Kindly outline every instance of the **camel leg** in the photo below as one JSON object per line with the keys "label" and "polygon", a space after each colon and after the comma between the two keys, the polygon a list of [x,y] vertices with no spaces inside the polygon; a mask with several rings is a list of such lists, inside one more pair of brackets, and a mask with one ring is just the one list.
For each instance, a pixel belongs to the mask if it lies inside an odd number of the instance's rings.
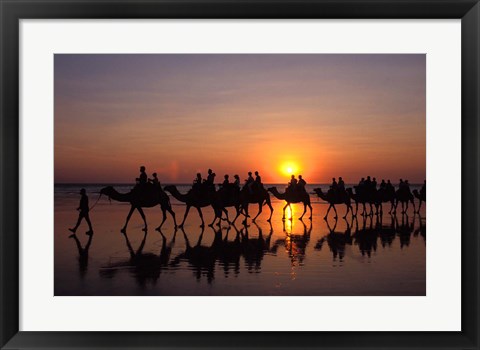
{"label": "camel leg", "polygon": [[285,211],[286,209],[289,205],[288,201],[287,203],[283,208],[283,215],[282,220],[285,220],[286,216],[285,215]]}
{"label": "camel leg", "polygon": [[156,228],[157,231],[161,231],[160,230],[162,226],[166,220],[166,209],[162,208],[161,207],[162,211],[163,217],[161,224]]}
{"label": "camel leg", "polygon": [[328,216],[330,210],[333,205],[330,203],[329,207],[328,207],[326,215],[324,216],[324,220],[327,220]]}
{"label": "camel leg", "polygon": [[299,220],[303,220],[302,219],[305,214],[307,210],[307,207],[305,203],[304,204],[304,211],[300,217],[299,216]]}
{"label": "camel leg", "polygon": [[347,209],[346,213],[343,217],[345,220],[350,210],[350,206],[347,205]]}
{"label": "camel leg", "polygon": [[176,217],[174,212],[170,206],[168,209],[167,207],[167,210],[171,215],[173,219],[174,223],[174,227],[176,230],[177,226]]}
{"label": "camel leg", "polygon": [[214,213],[215,213],[213,220],[208,226],[210,227],[214,227],[213,226],[215,222],[218,217],[217,210],[214,209]]}
{"label": "camel leg", "polygon": [[288,206],[289,206],[290,214],[290,219],[288,220],[292,221],[293,219],[293,211],[291,207],[291,203],[289,203]]}
{"label": "camel leg", "polygon": [[362,203],[363,205],[362,217],[366,217],[366,208],[365,203]]}
{"label": "camel leg", "polygon": [[230,224],[229,218],[228,215],[228,210],[225,208],[222,209],[222,210],[225,214],[226,215],[226,219],[225,220]]}
{"label": "camel leg", "polygon": [[237,218],[241,215],[241,211],[240,207],[236,206],[235,209],[236,207],[236,215],[234,219],[231,223],[232,224],[234,224]]}
{"label": "camel leg", "polygon": [[252,220],[254,223],[256,219],[260,214],[261,214],[262,210],[263,203],[261,201],[259,204],[259,210],[257,214]]}
{"label": "camel leg", "polygon": [[144,226],[143,231],[147,232],[147,224],[145,215],[141,207],[137,207],[137,209],[141,216],[144,222]]}
{"label": "camel leg", "polygon": [[358,213],[358,202],[355,202],[356,210],[355,211],[355,215],[354,216],[356,217]]}
{"label": "camel leg", "polygon": [[248,211],[249,205],[247,204],[244,209],[245,213],[245,218],[243,222],[241,222],[245,225],[247,225],[247,219],[249,216]]}
{"label": "camel leg", "polygon": [[418,208],[417,213],[420,213],[421,208],[422,204],[422,202],[420,199],[420,203]]}
{"label": "camel leg", "polygon": [[266,203],[268,206],[270,210],[270,215],[268,220],[267,221],[267,222],[271,222],[271,220],[273,213],[274,210],[269,199],[266,202]]}
{"label": "camel leg", "polygon": [[312,220],[313,214],[313,210],[311,204],[312,203],[308,203],[308,206],[310,210],[310,215],[309,219]]}
{"label": "camel leg", "polygon": [[198,207],[196,208],[198,212],[202,222],[203,223],[199,226],[203,228],[205,226],[204,221],[203,215],[202,211],[200,207]]}
{"label": "camel leg", "polygon": [[335,205],[333,205],[333,208],[335,213],[335,217],[333,218],[338,219],[338,216],[337,211]]}
{"label": "camel leg", "polygon": [[126,233],[126,229],[129,221],[132,215],[134,210],[135,210],[135,207],[133,206],[131,206],[130,210],[127,216],[126,221],[124,226],[121,230],[122,233]]}
{"label": "camel leg", "polygon": [[182,219],[182,223],[179,226],[181,229],[184,225],[184,223],[188,215],[189,211],[191,207],[192,206],[187,205],[183,220]]}

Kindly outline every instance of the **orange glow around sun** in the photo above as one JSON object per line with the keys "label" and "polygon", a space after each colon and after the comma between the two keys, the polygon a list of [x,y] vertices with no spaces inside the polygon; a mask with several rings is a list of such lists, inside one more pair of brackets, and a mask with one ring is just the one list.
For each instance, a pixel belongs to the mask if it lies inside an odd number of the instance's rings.
{"label": "orange glow around sun", "polygon": [[298,173],[300,170],[300,168],[297,163],[291,161],[287,161],[287,162],[282,163],[279,168],[279,172],[284,176],[298,175]]}

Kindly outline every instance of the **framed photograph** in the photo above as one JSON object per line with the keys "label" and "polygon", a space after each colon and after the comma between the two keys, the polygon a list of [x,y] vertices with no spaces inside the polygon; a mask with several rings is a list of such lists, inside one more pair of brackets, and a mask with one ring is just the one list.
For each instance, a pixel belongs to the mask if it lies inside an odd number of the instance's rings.
{"label": "framed photograph", "polygon": [[221,2],[47,1],[2,1],[1,80],[1,292],[0,345],[2,349],[47,348],[314,348],[431,348],[478,349],[478,245],[479,22],[480,8],[477,1],[395,1]]}

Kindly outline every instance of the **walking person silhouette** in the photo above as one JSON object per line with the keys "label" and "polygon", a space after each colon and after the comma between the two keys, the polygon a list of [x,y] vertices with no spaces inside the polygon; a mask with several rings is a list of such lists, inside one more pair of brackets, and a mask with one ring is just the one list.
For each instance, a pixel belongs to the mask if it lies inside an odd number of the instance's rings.
{"label": "walking person silhouette", "polygon": [[86,195],[86,191],[83,187],[80,191],[81,197],[79,206],[77,209],[79,212],[79,216],[76,224],[74,228],[69,228],[69,231],[76,233],[76,231],[80,225],[82,219],[85,219],[89,227],[89,231],[86,232],[87,235],[91,235],[93,234],[93,230],[89,216],[88,196]]}

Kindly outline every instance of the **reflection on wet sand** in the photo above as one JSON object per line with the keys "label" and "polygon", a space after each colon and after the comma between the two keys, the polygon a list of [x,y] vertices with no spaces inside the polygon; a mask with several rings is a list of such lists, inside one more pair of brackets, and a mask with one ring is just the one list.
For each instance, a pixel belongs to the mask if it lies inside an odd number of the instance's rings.
{"label": "reflection on wet sand", "polygon": [[84,278],[86,273],[87,273],[89,257],[89,250],[92,243],[93,235],[94,234],[90,232],[88,235],[88,240],[84,247],[75,233],[70,235],[69,238],[73,239],[76,244],[78,254],[79,274],[81,279],[83,279]]}
{"label": "reflection on wet sand", "polygon": [[303,265],[306,252],[306,248],[310,240],[310,236],[312,231],[313,226],[311,220],[309,220],[309,227],[307,230],[307,226],[304,220],[300,220],[300,222],[303,226],[303,234],[296,234],[292,233],[292,227],[291,222],[283,221],[283,231],[285,235],[285,238],[275,240],[275,251],[278,246],[284,246],[287,253],[290,259],[292,266],[296,266],[298,261],[298,265]]}
{"label": "reflection on wet sand", "polygon": [[155,284],[158,279],[163,268],[167,267],[175,240],[176,235],[176,231],[174,232],[173,237],[168,244],[164,234],[160,231],[162,242],[159,254],[147,253],[143,252],[148,234],[147,231],[143,231],[143,237],[139,246],[135,249],[132,245],[127,234],[121,234],[125,239],[125,243],[131,258],[127,259],[121,259],[119,260],[112,258],[111,261],[100,269],[100,275],[105,278],[113,278],[117,272],[125,269],[131,272],[135,278],[138,285],[143,286],[149,281]]}
{"label": "reflection on wet sand", "polygon": [[[383,248],[392,246],[396,237],[398,237],[402,249],[409,246],[411,237],[414,232],[415,223],[418,216],[419,227],[415,231],[415,236],[421,235],[425,241],[426,235],[426,229],[422,217],[418,215],[413,215],[412,220],[407,214],[402,214],[399,222],[398,216],[390,215],[389,223],[385,222],[382,217],[376,217],[375,221],[373,216],[362,217],[360,226],[357,217],[352,218],[350,223],[345,219],[346,230],[342,232],[335,231],[339,220],[334,221],[333,228],[328,220],[326,223],[329,231],[327,235],[318,240],[315,246],[316,250],[320,251],[326,241],[333,256],[333,260],[339,259],[341,261],[344,259],[346,246],[357,246],[362,256],[372,257],[372,253],[377,252],[377,244],[379,240]],[[352,234],[352,226],[355,226],[354,232]]]}
{"label": "reflection on wet sand", "polygon": [[[100,269],[100,275],[104,278],[113,278],[119,271],[128,270],[135,278],[138,285],[144,287],[147,282],[156,283],[163,270],[176,270],[186,265],[197,280],[204,278],[210,284],[214,281],[216,273],[222,272],[226,278],[231,274],[237,277],[241,272],[243,259],[245,271],[249,273],[261,273],[264,255],[277,256],[279,247],[283,247],[289,258],[291,267],[306,265],[307,250],[313,227],[312,221],[298,220],[302,227],[302,233],[294,233],[291,220],[284,220],[283,225],[283,238],[276,238],[272,245],[271,239],[274,232],[273,227],[269,222],[266,234],[259,224],[244,225],[239,228],[235,225],[205,229],[201,228],[196,239],[192,242],[190,237],[197,236],[181,228],[181,232],[185,243],[183,250],[172,257],[172,249],[176,240],[177,230],[173,230],[172,238],[168,242],[164,233],[160,230],[161,246],[159,254],[143,253],[148,233],[143,231],[143,236],[137,247],[133,247],[127,234],[122,234],[126,246],[130,255],[130,259],[119,259],[114,258]],[[426,237],[424,219],[417,214],[411,218],[404,214],[400,218],[390,214],[385,218],[367,216],[359,219],[355,217],[343,220],[325,221],[328,232],[315,243],[314,252],[322,251],[326,243],[334,261],[344,262],[347,246],[356,247],[361,255],[369,258],[378,250],[378,243],[382,248],[391,247],[397,238],[401,249],[408,247],[412,235]],[[76,237],[72,235],[77,243],[79,254],[80,274],[84,276],[88,260],[88,250],[92,239],[92,235],[84,249]],[[204,237],[210,233],[214,239],[209,243],[204,242]],[[340,221],[344,222],[343,229],[337,229]],[[414,230],[416,221],[420,225]]]}
{"label": "reflection on wet sand", "polygon": [[[183,262],[187,262],[189,267],[193,271],[196,278],[199,279],[204,275],[210,284],[215,277],[215,268],[217,261],[226,276],[232,271],[236,276],[240,271],[240,258],[243,257],[247,272],[259,272],[261,267],[262,258],[266,252],[270,251],[270,241],[273,230],[265,237],[259,225],[254,225],[258,230],[258,237],[252,238],[249,233],[249,227],[245,225],[239,230],[234,224],[225,229],[225,236],[223,237],[223,228],[210,228],[214,235],[213,242],[207,246],[202,244],[202,240],[204,236],[204,230],[202,229],[195,245],[192,246],[184,229],[182,229],[186,247],[185,251],[173,258],[170,266],[178,266]],[[232,241],[229,241],[228,237],[232,227],[236,233]]]}
{"label": "reflection on wet sand", "polygon": [[[128,233],[118,233],[118,227],[124,223],[126,206],[119,204],[101,203],[92,214],[92,220],[95,224],[95,239],[82,240],[80,236],[65,237],[65,231],[56,231],[55,295],[424,295],[426,229],[425,219],[416,214],[379,215],[342,218],[347,208],[338,208],[339,219],[322,220],[328,205],[318,198],[314,198],[314,219],[298,220],[304,206],[297,204],[286,210],[286,219],[282,220],[283,201],[271,202],[277,214],[269,223],[269,212],[264,213],[254,222],[250,220],[249,225],[237,222],[234,226],[222,221],[221,226],[199,228],[199,220],[190,223],[177,231],[173,222],[167,221],[161,231],[143,231],[144,223],[139,216],[134,216]],[[71,211],[56,211],[57,219],[69,223],[74,217]],[[156,208],[145,211],[153,224],[158,218]],[[213,218],[214,212],[207,208],[205,215],[207,220]],[[174,205],[174,210],[181,215],[183,206]]]}

